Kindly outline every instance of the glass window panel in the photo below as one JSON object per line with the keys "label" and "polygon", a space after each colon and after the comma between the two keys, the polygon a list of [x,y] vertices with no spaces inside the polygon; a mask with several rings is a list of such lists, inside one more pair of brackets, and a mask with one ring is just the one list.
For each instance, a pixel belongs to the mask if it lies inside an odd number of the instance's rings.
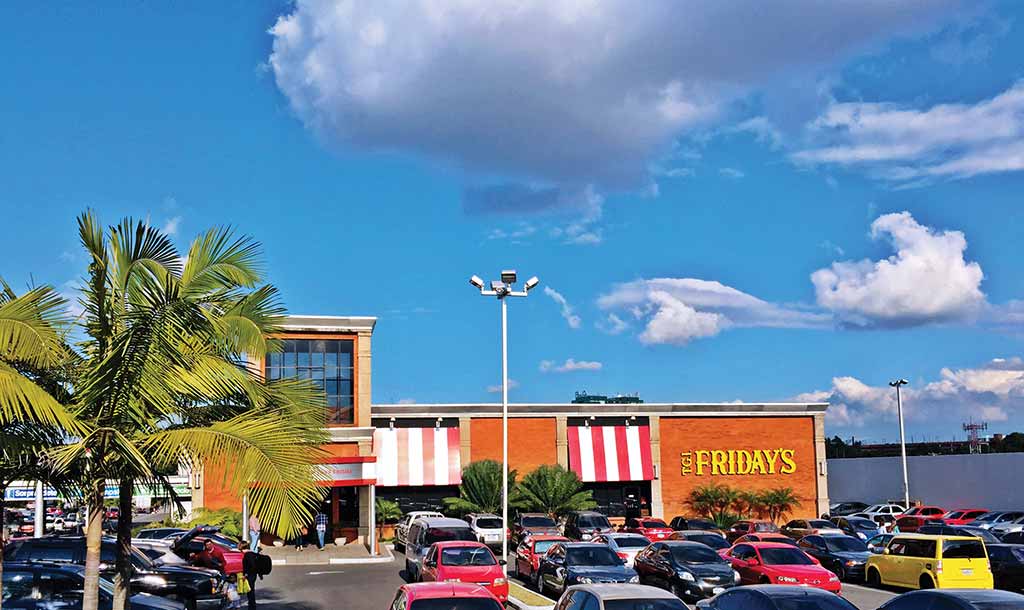
{"label": "glass window panel", "polygon": [[279,352],[272,352],[268,354],[268,360],[269,366],[274,367],[278,367],[282,366],[283,354]]}
{"label": "glass window panel", "polygon": [[286,378],[291,379],[296,377],[296,368],[293,366],[287,366],[282,369],[282,378]]}
{"label": "glass window panel", "polygon": [[312,368],[311,371],[311,376],[313,379],[320,380],[324,379],[324,369],[320,368]]}
{"label": "glass window panel", "polygon": [[303,368],[299,369],[298,368],[298,372],[297,377],[300,379],[309,379],[310,377],[310,373],[309,369]]}
{"label": "glass window panel", "polygon": [[352,406],[352,396],[348,395],[339,395],[338,398],[338,404],[342,406]]}
{"label": "glass window panel", "polygon": [[339,362],[342,367],[352,367],[352,356],[351,352],[347,352],[349,353],[344,353],[340,354]]}
{"label": "glass window panel", "polygon": [[325,390],[328,395],[338,395],[338,389],[339,385],[337,381],[327,380],[325,386]]}
{"label": "glass window panel", "polygon": [[339,394],[344,395],[349,395],[353,394],[352,384],[351,380],[344,380],[339,382]]}
{"label": "glass window panel", "polygon": [[276,380],[280,378],[281,373],[281,369],[277,367],[270,367],[268,370],[268,379],[272,380]]}
{"label": "glass window panel", "polygon": [[283,354],[283,360],[284,366],[289,367],[294,367],[296,364],[296,359],[297,357],[295,351],[288,351]]}
{"label": "glass window panel", "polygon": [[337,423],[344,424],[349,424],[354,423],[354,415],[352,407],[344,407],[337,410]]}
{"label": "glass window panel", "polygon": [[313,351],[311,354],[311,362],[312,366],[319,367],[324,367],[324,353],[321,351]]}
{"label": "glass window panel", "polygon": [[337,352],[329,352],[325,354],[325,366],[329,368],[337,367],[339,361]]}
{"label": "glass window panel", "polygon": [[306,367],[310,366],[310,355],[308,351],[301,351],[297,353],[298,361],[298,366],[302,367]]}
{"label": "glass window panel", "polygon": [[284,347],[283,351],[286,353],[295,353],[297,349],[297,341],[289,339],[284,341]]}
{"label": "glass window panel", "polygon": [[340,397],[336,395],[328,395],[327,400],[327,404],[331,407],[335,407],[340,406]]}

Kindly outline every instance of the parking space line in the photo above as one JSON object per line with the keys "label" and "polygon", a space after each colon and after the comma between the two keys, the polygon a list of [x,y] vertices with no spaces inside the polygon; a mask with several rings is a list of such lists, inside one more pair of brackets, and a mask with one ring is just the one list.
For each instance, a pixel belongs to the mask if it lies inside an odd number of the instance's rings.
{"label": "parking space line", "polygon": [[895,597],[900,594],[889,591],[882,589],[878,589],[856,584],[850,583],[843,583],[842,587],[844,590],[848,588],[853,588],[862,591],[882,594],[887,595],[891,597]]}

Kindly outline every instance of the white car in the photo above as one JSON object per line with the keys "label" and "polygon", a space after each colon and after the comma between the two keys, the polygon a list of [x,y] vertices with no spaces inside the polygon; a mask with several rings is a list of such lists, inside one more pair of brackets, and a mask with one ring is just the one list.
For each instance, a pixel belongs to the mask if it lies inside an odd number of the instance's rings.
{"label": "white car", "polygon": [[894,519],[906,511],[905,507],[895,504],[878,504],[870,506],[856,515],[874,520],[875,517],[886,517]]}
{"label": "white car", "polygon": [[504,530],[501,518],[496,515],[483,513],[484,514],[472,514],[467,516],[467,520],[480,542],[489,546],[496,545],[500,546],[504,535]]}
{"label": "white car", "polygon": [[1024,531],[1024,517],[1020,517],[1014,520],[998,523],[989,528],[989,531],[1000,538],[1004,535],[1013,532]]}
{"label": "white car", "polygon": [[635,557],[648,546],[650,545],[650,541],[643,535],[630,533],[610,533],[599,535],[593,538],[591,542],[608,545],[624,562],[624,565],[628,568],[634,568]]}
{"label": "white car", "polygon": [[395,525],[395,549],[401,552],[404,552],[406,544],[408,532],[410,525],[418,518],[434,517],[439,518],[445,516],[440,513],[435,511],[413,511],[404,515],[400,521]]}

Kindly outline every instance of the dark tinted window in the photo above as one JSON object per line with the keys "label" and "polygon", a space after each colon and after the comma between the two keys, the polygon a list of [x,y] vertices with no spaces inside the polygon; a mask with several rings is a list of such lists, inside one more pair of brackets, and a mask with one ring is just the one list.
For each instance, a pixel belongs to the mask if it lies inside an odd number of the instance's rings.
{"label": "dark tinted window", "polygon": [[982,558],[986,557],[984,545],[980,540],[947,540],[943,542],[943,558],[949,559],[960,558]]}
{"label": "dark tinted window", "polygon": [[809,522],[809,527],[819,529],[826,528],[831,528],[836,527],[831,522],[823,520],[813,520]]}
{"label": "dark tinted window", "polygon": [[826,547],[829,551],[836,552],[863,552],[868,550],[866,545],[859,540],[851,537],[824,537]]}
{"label": "dark tinted window", "polygon": [[824,596],[816,596],[793,596],[779,597],[775,598],[775,607],[779,610],[856,610],[856,607],[849,602],[842,598],[834,595]]}
{"label": "dark tinted window", "polygon": [[441,556],[441,564],[445,566],[485,566],[496,565],[496,561],[492,554],[488,549],[480,547],[457,547],[442,549]]}
{"label": "dark tinted window", "polygon": [[350,340],[329,340],[289,339],[283,341],[283,351],[268,354],[265,364],[265,375],[270,380],[289,378],[309,379],[324,392],[327,405],[327,424],[354,424],[353,399],[353,360],[354,342]]}
{"label": "dark tinted window", "polygon": [[672,555],[676,561],[683,563],[719,563],[723,561],[721,557],[712,549],[702,546],[685,546],[673,545],[669,547]]}
{"label": "dark tinted window", "polygon": [[577,526],[581,528],[610,528],[610,523],[607,518],[602,515],[583,515],[578,517],[577,522]]}
{"label": "dark tinted window", "polygon": [[553,519],[543,516],[531,516],[522,518],[522,525],[526,527],[555,527],[556,523]]}
{"label": "dark tinted window", "polygon": [[503,610],[498,601],[494,599],[480,598],[440,598],[438,599],[424,599],[414,600],[411,605],[409,610]]}
{"label": "dark tinted window", "polygon": [[649,543],[646,538],[641,537],[617,537],[614,539],[617,546],[621,548],[645,548]]}
{"label": "dark tinted window", "polygon": [[862,518],[852,518],[848,519],[848,523],[854,527],[858,529],[865,530],[873,530],[877,529],[877,524],[870,520]]}
{"label": "dark tinted window", "polygon": [[21,561],[46,560],[65,562],[69,563],[75,561],[75,554],[76,548],[72,545],[64,545],[30,544],[23,544],[17,551],[15,558]]}
{"label": "dark tinted window", "polygon": [[774,610],[772,603],[766,599],[764,595],[757,593],[740,589],[735,589],[721,594],[714,600],[714,607],[720,610]]}
{"label": "dark tinted window", "polygon": [[778,532],[778,527],[774,523],[768,522],[759,522],[754,524],[754,531],[759,532]]}
{"label": "dark tinted window", "polygon": [[480,518],[475,521],[477,527],[488,529],[500,529],[502,526],[502,522],[500,518]]}
{"label": "dark tinted window", "polygon": [[3,594],[0,600],[6,602],[30,597],[33,591],[33,574],[29,571],[17,571],[9,569],[4,569],[2,580],[3,588]]}
{"label": "dark tinted window", "polygon": [[906,549],[904,555],[913,557],[926,558],[934,558],[936,554],[936,541],[932,540],[907,540],[905,545]]}
{"label": "dark tinted window", "polygon": [[621,566],[622,563],[618,556],[607,547],[595,545],[591,547],[573,547],[568,549],[566,561],[567,565],[580,566]]}
{"label": "dark tinted window", "polygon": [[993,546],[988,548],[989,558],[996,561],[1010,561],[1014,558],[1010,547]]}
{"label": "dark tinted window", "polygon": [[454,527],[452,528],[431,528],[426,531],[425,542],[425,546],[439,542],[460,540],[465,541],[477,541],[476,534],[469,528],[464,528]]}
{"label": "dark tinted window", "polygon": [[664,521],[660,520],[645,520],[641,522],[643,528],[666,528],[667,526]]}
{"label": "dark tinted window", "polygon": [[617,600],[606,600],[604,603],[605,610],[686,610],[686,606],[678,599],[643,599],[627,600],[619,599]]}
{"label": "dark tinted window", "polygon": [[795,548],[762,548],[760,551],[761,558],[766,565],[812,565],[814,562],[803,552]]}
{"label": "dark tinted window", "polygon": [[688,535],[685,539],[704,544],[715,550],[720,550],[729,547],[729,543],[723,537],[711,534],[705,535]]}

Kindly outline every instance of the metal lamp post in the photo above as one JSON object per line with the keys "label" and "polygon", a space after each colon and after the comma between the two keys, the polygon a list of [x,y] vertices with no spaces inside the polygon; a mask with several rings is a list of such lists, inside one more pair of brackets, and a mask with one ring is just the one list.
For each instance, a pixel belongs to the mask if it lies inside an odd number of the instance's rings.
{"label": "metal lamp post", "polygon": [[900,387],[909,383],[906,379],[901,379],[890,381],[889,386],[896,388],[897,405],[902,463],[904,498],[904,506],[905,510],[909,510],[910,506],[909,497],[909,490],[907,460],[904,427],[904,422],[902,410]]}
{"label": "metal lamp post", "polygon": [[522,291],[514,291],[513,287],[517,281],[517,274],[515,270],[503,270],[500,275],[500,281],[492,281],[488,290],[483,280],[475,275],[470,278],[470,283],[479,290],[482,296],[492,296],[497,298],[501,305],[501,341],[502,363],[502,445],[503,451],[502,468],[502,522],[504,531],[502,537],[502,558],[506,560],[506,565],[502,567],[507,576],[508,540],[508,378],[507,353],[507,297],[526,297],[530,291],[539,284],[539,279],[535,276],[526,281]]}

